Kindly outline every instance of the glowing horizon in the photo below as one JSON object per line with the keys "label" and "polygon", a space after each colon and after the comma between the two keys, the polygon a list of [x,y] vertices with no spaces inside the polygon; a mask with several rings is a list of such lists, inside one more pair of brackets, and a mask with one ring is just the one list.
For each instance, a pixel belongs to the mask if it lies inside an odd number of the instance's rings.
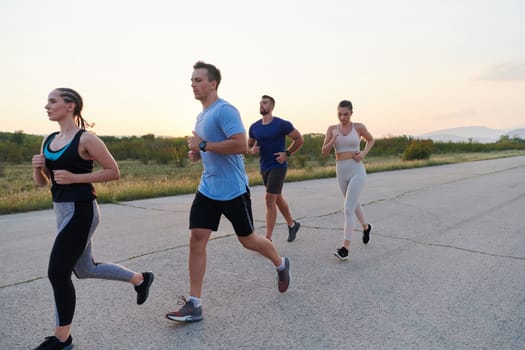
{"label": "glowing horizon", "polygon": [[97,126],[92,130],[100,135],[125,136],[152,134],[159,136],[183,137],[190,134],[201,105],[194,99],[190,86],[191,66],[199,59],[215,64],[223,75],[218,95],[239,108],[246,128],[259,117],[258,105],[261,94],[269,94],[276,99],[275,115],[288,119],[303,133],[324,133],[329,125],[337,123],[336,106],[341,99],[350,99],[354,105],[354,121],[363,122],[375,137],[416,135],[448,128],[479,125],[506,130],[525,127],[525,45],[517,45],[525,35],[525,2],[506,0],[481,5],[475,0],[414,2],[407,0],[394,3],[384,0],[367,2],[328,0],[321,5],[313,1],[268,1],[256,7],[240,0],[188,2],[153,0],[146,3],[135,1],[93,1],[82,3],[53,0],[44,2],[7,0],[0,4],[0,40],[5,48],[0,64],[2,103],[1,131],[43,134],[56,130],[56,124],[48,121],[44,108],[48,92],[57,87],[72,87],[86,100],[83,115]]}

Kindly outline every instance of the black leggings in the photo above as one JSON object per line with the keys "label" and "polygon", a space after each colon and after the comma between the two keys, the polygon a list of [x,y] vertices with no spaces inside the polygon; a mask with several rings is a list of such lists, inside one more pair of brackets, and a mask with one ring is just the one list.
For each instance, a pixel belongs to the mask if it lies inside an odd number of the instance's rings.
{"label": "black leggings", "polygon": [[91,246],[91,238],[99,222],[99,211],[97,203],[93,202],[77,202],[53,203],[57,217],[58,232],[51,252],[48,270],[48,276],[53,288],[56,308],[57,326],[69,325],[72,321],[75,309],[76,301],[75,289],[71,277],[73,271],[78,278],[95,278],[130,282],[134,272],[118,264],[108,263],[96,263],[92,257]]}
{"label": "black leggings", "polygon": [[90,202],[76,202],[74,205],[74,212],[69,221],[56,237],[50,256],[48,271],[48,276],[53,288],[57,314],[57,324],[60,326],[69,325],[72,321],[76,303],[76,298],[75,289],[71,277],[75,265],[85,248],[88,240],[90,229],[93,219],[93,204]]}

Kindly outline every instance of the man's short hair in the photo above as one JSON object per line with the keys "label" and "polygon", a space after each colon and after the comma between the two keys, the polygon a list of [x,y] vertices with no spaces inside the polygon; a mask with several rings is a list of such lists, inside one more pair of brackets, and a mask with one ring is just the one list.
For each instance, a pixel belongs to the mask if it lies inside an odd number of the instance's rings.
{"label": "man's short hair", "polygon": [[221,73],[219,69],[215,66],[212,64],[206,63],[202,61],[199,61],[194,64],[193,68],[195,69],[199,69],[203,68],[207,70],[207,74],[209,82],[210,81],[216,81],[217,83],[217,89],[221,81]]}
{"label": "man's short hair", "polygon": [[263,99],[269,99],[271,102],[273,107],[274,106],[275,108],[275,102],[274,98],[268,95],[264,95],[260,98]]}

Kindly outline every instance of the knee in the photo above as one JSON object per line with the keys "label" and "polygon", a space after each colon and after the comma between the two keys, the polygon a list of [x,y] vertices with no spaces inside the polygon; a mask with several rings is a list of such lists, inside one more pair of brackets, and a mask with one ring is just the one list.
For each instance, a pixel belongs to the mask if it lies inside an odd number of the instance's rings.
{"label": "knee", "polygon": [[269,207],[275,207],[275,206],[277,202],[277,195],[273,194],[266,193],[265,198],[266,206]]}
{"label": "knee", "polygon": [[85,279],[93,277],[95,275],[96,263],[91,263],[93,264],[85,265],[79,265],[75,266],[73,272],[74,272],[76,277],[80,279]]}
{"label": "knee", "polygon": [[84,270],[80,269],[73,269],[73,272],[78,279],[82,279],[89,278],[89,274]]}
{"label": "knee", "polygon": [[53,286],[57,286],[63,284],[71,278],[71,272],[66,271],[63,269],[49,267],[48,272],[48,277],[50,281],[50,282]]}
{"label": "knee", "polygon": [[201,254],[205,253],[206,249],[206,243],[208,242],[201,240],[191,238],[189,244],[190,253],[193,254]]}
{"label": "knee", "polygon": [[253,233],[248,236],[244,237],[238,236],[239,241],[243,247],[249,250],[257,250],[258,240],[260,238],[265,239],[267,238],[262,238],[261,236],[257,236],[257,234]]}
{"label": "knee", "polygon": [[252,250],[253,248],[253,244],[250,242],[246,240],[239,239],[239,241],[241,244],[245,249],[249,249]]}
{"label": "knee", "polygon": [[75,275],[78,279],[85,279],[90,277],[90,276],[89,272],[84,269],[75,268],[73,271]]}
{"label": "knee", "polygon": [[276,203],[277,205],[281,205],[286,204],[286,200],[285,202],[283,195],[282,197],[282,193],[281,195],[280,193],[276,199]]}

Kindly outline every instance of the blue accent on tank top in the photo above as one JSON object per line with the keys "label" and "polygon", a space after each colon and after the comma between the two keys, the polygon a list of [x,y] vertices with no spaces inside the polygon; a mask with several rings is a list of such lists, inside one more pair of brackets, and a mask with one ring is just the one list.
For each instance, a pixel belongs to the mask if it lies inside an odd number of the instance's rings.
{"label": "blue accent on tank top", "polygon": [[57,151],[53,151],[48,148],[50,144],[54,138],[54,135],[51,139],[47,142],[46,147],[44,147],[44,154],[46,158],[50,160],[55,161],[61,157],[62,155],[68,148],[71,144],[73,142],[74,138],[66,145],[59,150]]}

